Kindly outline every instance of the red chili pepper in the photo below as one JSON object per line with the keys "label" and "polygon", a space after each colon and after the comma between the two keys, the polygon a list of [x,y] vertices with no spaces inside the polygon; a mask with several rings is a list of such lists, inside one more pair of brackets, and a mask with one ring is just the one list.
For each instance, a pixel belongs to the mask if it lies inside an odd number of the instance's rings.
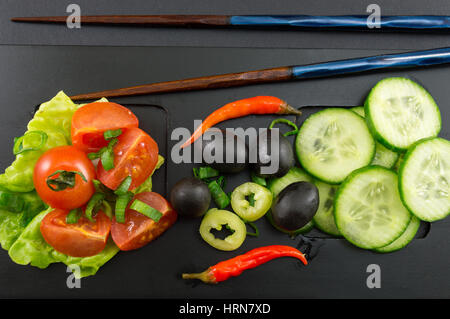
{"label": "red chili pepper", "polygon": [[202,273],[182,274],[182,279],[199,279],[206,283],[216,283],[224,281],[233,276],[239,276],[244,270],[254,268],[273,259],[283,257],[293,257],[298,259],[306,265],[308,263],[303,253],[296,249],[290,246],[278,245],[272,245],[254,249],[244,254],[222,262],[210,267]]}
{"label": "red chili pepper", "polygon": [[183,148],[191,144],[197,139],[208,129],[216,124],[229,119],[241,117],[252,114],[290,114],[301,115],[301,111],[297,110],[279,98],[271,96],[257,96],[255,97],[240,100],[226,104],[209,115],[195,131],[189,139],[180,147]]}

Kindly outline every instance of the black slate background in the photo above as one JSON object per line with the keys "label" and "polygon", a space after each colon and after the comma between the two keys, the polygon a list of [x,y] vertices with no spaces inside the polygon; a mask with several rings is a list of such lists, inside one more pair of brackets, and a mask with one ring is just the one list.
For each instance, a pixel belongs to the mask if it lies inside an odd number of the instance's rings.
{"label": "black slate background", "polygon": [[[403,34],[270,31],[270,35],[256,30],[201,30],[83,27],[79,30],[68,30],[64,26],[12,24],[7,18],[17,15],[49,15],[64,14],[67,1],[1,1],[0,10],[0,143],[4,151],[0,153],[0,168],[4,169],[12,160],[12,138],[22,134],[36,104],[49,99],[62,89],[69,95],[138,84],[285,65],[300,64],[394,52],[409,49],[430,48],[450,45],[447,35],[439,34]],[[308,267],[301,267],[293,260],[277,260],[216,286],[192,285],[181,280],[180,273],[184,271],[199,271],[221,260],[266,244],[297,244],[298,239],[294,241],[272,229],[265,220],[257,221],[261,234],[260,239],[248,238],[242,247],[234,252],[220,252],[206,245],[197,233],[200,220],[180,220],[173,228],[152,244],[135,252],[120,253],[102,268],[97,275],[82,280],[82,288],[69,290],[66,286],[67,274],[63,265],[53,265],[45,270],[13,264],[5,251],[0,251],[0,297],[49,298],[125,297],[154,298],[450,298],[449,256],[450,242],[448,238],[450,223],[449,219],[433,224],[427,238],[415,240],[408,248],[393,254],[381,255],[355,248],[343,240],[327,239],[316,257]],[[140,118],[142,127],[150,132],[161,145],[172,129],[181,126],[192,129],[194,119],[202,119],[218,106],[237,99],[264,94],[279,96],[295,106],[355,106],[361,104],[370,88],[379,80],[387,76],[407,76],[421,83],[431,92],[441,109],[443,122],[442,136],[449,139],[450,95],[448,88],[450,65],[424,69],[402,70],[341,77],[228,89],[114,99],[117,103],[161,105],[168,110],[168,114],[154,108],[133,108]],[[78,1],[84,14],[117,13],[256,13],[363,14],[368,3],[353,1],[228,1],[151,1]],[[446,1],[414,2],[377,1],[385,14],[450,14],[450,7]],[[266,127],[272,116],[251,116],[244,119],[229,121],[221,127],[246,126]],[[176,165],[169,161],[166,165],[169,189],[179,178],[190,174],[192,165]],[[382,273],[382,289],[368,289],[366,285],[368,264],[380,264]],[[165,193],[165,170],[156,173],[155,190]],[[248,178],[245,173],[231,178],[227,191]],[[167,159],[174,141],[164,150]],[[162,129],[166,120],[170,126],[168,133]]]}

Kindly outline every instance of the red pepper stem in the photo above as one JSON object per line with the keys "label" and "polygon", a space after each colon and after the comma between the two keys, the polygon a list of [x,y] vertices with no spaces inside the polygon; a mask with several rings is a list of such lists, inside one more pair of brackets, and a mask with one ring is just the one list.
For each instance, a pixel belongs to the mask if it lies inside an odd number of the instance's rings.
{"label": "red pepper stem", "polygon": [[285,103],[280,106],[280,110],[276,113],[279,114],[290,114],[299,116],[303,114],[302,113],[300,110],[296,109],[288,104],[286,103]]}
{"label": "red pepper stem", "polygon": [[217,283],[210,267],[208,269],[200,273],[183,273],[182,276],[183,279],[198,279],[204,282],[205,283]]}

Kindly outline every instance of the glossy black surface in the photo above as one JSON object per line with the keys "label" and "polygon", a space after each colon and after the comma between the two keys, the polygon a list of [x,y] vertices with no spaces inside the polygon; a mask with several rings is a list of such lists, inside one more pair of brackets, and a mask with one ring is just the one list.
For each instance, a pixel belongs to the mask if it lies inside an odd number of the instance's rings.
{"label": "glossy black surface", "polygon": [[[273,244],[298,245],[300,238],[293,240],[273,228],[264,217],[256,222],[261,234],[258,238],[249,237],[239,249],[233,252],[217,251],[204,242],[197,231],[201,220],[180,218],[174,226],[151,244],[137,251],[120,253],[98,271],[97,275],[81,280],[81,289],[68,289],[66,285],[67,274],[65,265],[55,264],[44,270],[29,266],[16,265],[10,260],[6,251],[0,249],[0,297],[71,298],[107,297],[146,298],[333,298],[450,297],[449,252],[450,218],[433,224],[427,236],[422,239],[416,239],[405,249],[395,253],[382,255],[356,248],[342,239],[324,239],[315,257],[308,266],[299,268],[295,261],[286,258],[273,261],[220,284],[192,286],[179,278],[182,272],[202,271],[210,265],[257,247]],[[35,105],[52,97],[62,88],[68,95],[145,83],[274,66],[300,64],[393,52],[388,50],[314,50],[195,48],[173,48],[38,46],[0,46],[0,107],[2,114],[0,118],[0,165],[3,170],[13,159],[12,150],[13,138],[23,134]],[[141,125],[158,143],[166,159],[170,157],[171,148],[179,139],[171,140],[171,131],[178,127],[185,127],[193,132],[193,119],[202,119],[220,106],[235,100],[262,94],[277,96],[298,107],[305,106],[303,116],[298,119],[298,125],[310,114],[326,106],[361,106],[370,88],[379,80],[388,76],[407,76],[422,84],[434,97],[441,110],[443,126],[441,136],[450,140],[450,91],[448,85],[450,78],[450,66],[443,66],[417,70],[401,70],[332,78],[229,89],[114,99],[121,104],[150,104],[164,106],[168,112],[152,107],[131,107],[139,118]],[[154,190],[167,196],[164,174],[168,173],[168,192],[181,177],[192,176],[192,164],[176,164],[169,160],[155,175]],[[217,127],[267,127],[275,117],[263,115],[230,120]],[[381,289],[370,289],[366,287],[367,268],[371,263],[381,266]],[[251,178],[248,171],[227,176],[226,193]],[[169,134],[165,128],[165,120],[169,123]],[[323,237],[321,233],[315,231],[314,236]],[[294,121],[294,116],[282,116]],[[163,146],[168,139],[168,147]]]}

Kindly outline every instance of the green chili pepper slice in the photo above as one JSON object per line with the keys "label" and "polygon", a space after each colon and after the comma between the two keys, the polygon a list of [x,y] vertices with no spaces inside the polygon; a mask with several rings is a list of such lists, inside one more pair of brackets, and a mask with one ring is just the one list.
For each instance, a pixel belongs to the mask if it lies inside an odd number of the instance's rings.
{"label": "green chili pepper slice", "polygon": [[231,197],[231,205],[234,211],[239,216],[245,221],[253,222],[265,215],[265,213],[271,208],[273,196],[270,190],[258,184],[252,182],[248,182],[243,184],[239,186],[232,192]]}
{"label": "green chili pepper slice", "polygon": [[[214,208],[208,211],[203,218],[199,230],[201,237],[210,245],[218,250],[231,251],[240,247],[245,240],[247,232],[245,223],[235,214],[226,210],[219,210]],[[232,234],[223,239],[216,238],[211,231],[213,229],[220,231],[224,226],[231,230]]]}

